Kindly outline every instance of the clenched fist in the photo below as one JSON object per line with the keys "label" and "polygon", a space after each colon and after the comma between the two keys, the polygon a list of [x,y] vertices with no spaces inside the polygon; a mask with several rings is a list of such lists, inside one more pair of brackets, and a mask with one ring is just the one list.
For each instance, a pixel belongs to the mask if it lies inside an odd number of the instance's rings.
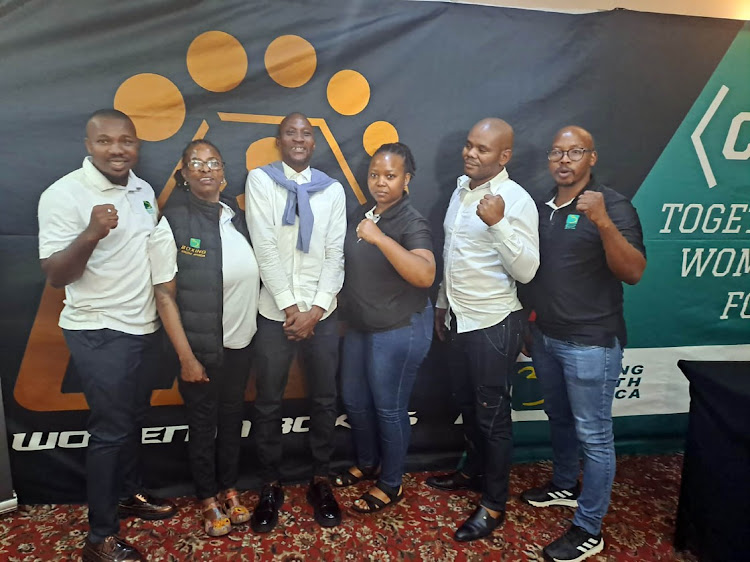
{"label": "clenched fist", "polygon": [[606,208],[602,192],[590,191],[584,191],[578,198],[576,206],[576,210],[584,214],[595,226],[600,227],[610,221]]}
{"label": "clenched fist", "polygon": [[91,212],[89,224],[87,229],[94,238],[100,240],[107,236],[111,230],[117,227],[118,223],[118,216],[116,208],[112,204],[95,205]]}
{"label": "clenched fist", "polygon": [[486,194],[479,202],[476,213],[483,222],[489,226],[491,226],[499,222],[504,216],[505,202],[502,196],[498,195],[494,195]]}
{"label": "clenched fist", "polygon": [[359,223],[356,229],[356,233],[359,239],[367,242],[371,244],[375,243],[378,237],[382,235],[382,232],[373,220],[366,218]]}

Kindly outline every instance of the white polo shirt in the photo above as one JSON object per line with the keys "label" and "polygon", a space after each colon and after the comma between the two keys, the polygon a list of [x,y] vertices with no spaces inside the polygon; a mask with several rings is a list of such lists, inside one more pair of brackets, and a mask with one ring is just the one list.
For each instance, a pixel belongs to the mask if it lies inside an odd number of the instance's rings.
{"label": "white polo shirt", "polygon": [[66,249],[88,226],[92,209],[94,205],[112,204],[118,212],[118,226],[98,242],[88,261],[81,278],[65,286],[64,307],[59,320],[59,327],[71,330],[91,330],[108,328],[130,334],[141,335],[155,332],[159,326],[155,304],[147,250],[148,238],[157,221],[157,205],[152,187],[130,171],[127,186],[113,185],[86,157],[83,166],[58,180],[43,192],[38,205],[39,235],[39,257],[44,260],[55,253]]}
{"label": "white polo shirt", "polygon": [[[223,347],[231,349],[242,349],[248,345],[257,330],[257,319],[260,282],[258,267],[252,248],[244,236],[236,230],[231,220],[234,215],[233,209],[221,202],[222,212],[219,220],[222,251],[223,303],[222,319],[223,339]],[[177,249],[172,230],[166,217],[162,217],[152,234],[149,243],[149,253],[151,265],[152,281],[154,285],[171,281],[178,272],[177,261]]]}

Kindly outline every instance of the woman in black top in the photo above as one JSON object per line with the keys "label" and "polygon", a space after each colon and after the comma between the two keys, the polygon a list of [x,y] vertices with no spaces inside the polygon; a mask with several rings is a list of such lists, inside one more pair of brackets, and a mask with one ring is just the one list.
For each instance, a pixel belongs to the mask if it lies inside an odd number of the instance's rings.
{"label": "woman in black top", "polygon": [[414,159],[408,147],[400,143],[382,145],[373,156],[368,171],[368,188],[376,204],[361,206],[350,219],[345,244],[345,282],[342,293],[343,311],[348,327],[343,346],[341,370],[342,397],[352,431],[357,464],[335,478],[334,485],[347,486],[368,478],[378,478],[375,486],[353,503],[353,509],[364,513],[377,512],[403,498],[402,475],[410,434],[408,403],[418,369],[431,345],[433,314],[427,293],[435,278],[435,262],[432,250],[432,238],[428,223],[410,204],[407,188],[415,170]]}

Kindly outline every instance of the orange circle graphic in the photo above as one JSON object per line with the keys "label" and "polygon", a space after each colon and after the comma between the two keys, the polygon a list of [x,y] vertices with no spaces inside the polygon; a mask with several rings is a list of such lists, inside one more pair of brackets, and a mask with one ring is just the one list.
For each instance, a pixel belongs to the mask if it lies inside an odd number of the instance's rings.
{"label": "orange circle graphic", "polygon": [[368,154],[372,156],[378,148],[384,144],[398,142],[399,138],[397,130],[391,123],[384,121],[377,121],[369,125],[366,129],[363,135],[363,147]]}
{"label": "orange circle graphic", "polygon": [[364,76],[358,72],[349,69],[337,72],[331,79],[328,84],[327,91],[327,96],[329,103],[334,110],[343,115],[351,116],[359,113],[368,105],[370,97],[370,87],[368,82]]}
{"label": "orange circle graphic", "polygon": [[264,60],[266,69],[270,77],[279,85],[289,88],[296,88],[305,84],[312,78],[317,66],[317,57],[314,47],[307,41],[301,37],[294,35],[284,35],[273,40],[266,49]]}
{"label": "orange circle graphic", "polygon": [[281,156],[277,146],[275,137],[266,137],[252,143],[248,148],[246,152],[246,166],[248,171],[281,159]]}
{"label": "orange circle graphic", "polygon": [[208,31],[196,37],[191,43],[188,49],[186,60],[188,71],[195,82],[204,89],[213,92],[226,92],[235,88],[241,83],[247,73],[248,61],[246,53],[241,43],[232,35],[219,31]]}
{"label": "orange circle graphic", "polygon": [[148,141],[159,141],[167,139],[176,133],[184,122],[186,111],[184,100],[179,90],[175,84],[165,77],[157,74],[144,73],[133,76],[122,83],[115,94],[114,101],[114,108],[126,113],[133,121],[139,138]]}

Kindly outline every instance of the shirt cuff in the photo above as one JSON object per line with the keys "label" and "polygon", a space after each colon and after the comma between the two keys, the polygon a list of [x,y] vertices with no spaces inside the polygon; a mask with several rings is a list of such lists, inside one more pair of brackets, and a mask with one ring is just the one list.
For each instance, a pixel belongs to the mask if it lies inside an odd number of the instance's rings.
{"label": "shirt cuff", "polygon": [[293,293],[287,289],[276,295],[274,295],[274,300],[276,304],[281,311],[289,307],[297,304],[296,300]]}
{"label": "shirt cuff", "polygon": [[489,227],[488,228],[491,234],[497,241],[501,241],[506,239],[513,235],[513,229],[509,221],[505,216],[500,221]]}
{"label": "shirt cuff", "polygon": [[318,306],[327,312],[331,307],[336,294],[330,293],[321,291],[318,290],[312,303],[313,306]]}
{"label": "shirt cuff", "polygon": [[436,301],[436,305],[435,303],[436,308],[444,309],[448,309],[449,305],[446,293],[440,290],[437,296]]}

